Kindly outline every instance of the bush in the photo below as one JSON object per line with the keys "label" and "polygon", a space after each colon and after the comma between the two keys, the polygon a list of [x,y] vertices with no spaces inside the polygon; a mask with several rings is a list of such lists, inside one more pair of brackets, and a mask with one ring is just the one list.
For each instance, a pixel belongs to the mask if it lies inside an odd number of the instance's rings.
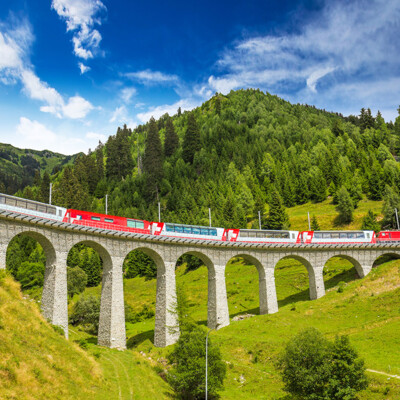
{"label": "bush", "polygon": [[[168,372],[167,379],[179,397],[183,399],[201,399],[205,397],[205,350],[206,334],[200,327],[193,327],[192,329],[182,333],[172,352],[168,356],[169,361],[175,366]],[[208,345],[208,396],[210,399],[218,397],[218,391],[223,390],[223,381],[226,375],[226,365],[222,360],[219,347],[213,346],[209,338]]]}
{"label": "bush", "polygon": [[355,399],[356,392],[366,388],[368,384],[363,360],[359,359],[356,352],[351,346],[346,336],[337,337],[333,343],[324,338],[320,332],[312,327],[301,332],[288,343],[281,357],[279,365],[282,372],[283,381],[285,385],[284,390],[295,396],[307,400],[324,400],[328,399],[343,400],[350,400]]}
{"label": "bush", "polygon": [[85,289],[87,284],[87,273],[77,266],[72,268],[70,267],[67,268],[67,284],[68,296],[72,298],[76,294],[82,293]]}
{"label": "bush", "polygon": [[73,308],[72,313],[70,317],[70,323],[73,325],[83,325],[88,331],[97,335],[99,322],[100,312],[100,297],[90,296],[87,297],[81,297],[75,304]]}
{"label": "bush", "polygon": [[16,274],[16,279],[20,282],[22,289],[29,289],[35,287],[42,287],[44,280],[44,274],[45,268],[43,264],[39,262],[33,262],[25,261],[21,263],[21,264]]}

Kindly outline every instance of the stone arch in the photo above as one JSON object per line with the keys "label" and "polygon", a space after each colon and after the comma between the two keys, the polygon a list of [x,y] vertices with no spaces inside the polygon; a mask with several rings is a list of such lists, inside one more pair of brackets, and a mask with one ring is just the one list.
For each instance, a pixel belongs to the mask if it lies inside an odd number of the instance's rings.
{"label": "stone arch", "polygon": [[[13,239],[18,235],[27,236],[35,240],[42,246],[46,259],[41,305],[41,310],[44,317],[52,324],[62,327],[66,338],[68,338],[68,320],[67,287],[66,264],[66,259],[63,255],[51,240],[43,234],[36,231],[20,227],[20,231],[8,239],[7,248]],[[5,266],[6,251],[4,253],[4,264]]]}
{"label": "stone arch", "polygon": [[27,236],[35,240],[40,244],[43,249],[44,253],[46,257],[46,266],[50,266],[55,264],[57,259],[56,251],[54,245],[47,237],[40,233],[35,231],[29,230],[21,230],[21,231],[12,236],[8,240],[6,251],[7,251],[8,247],[12,240],[18,236]]}
{"label": "stone arch", "polygon": [[[349,262],[354,268],[356,272],[358,277],[361,278],[365,276],[366,272],[363,266],[360,262],[360,261],[353,257],[353,256],[347,254],[337,253],[339,254],[334,254],[325,259],[323,263],[323,268],[325,269],[326,268],[326,264],[331,260],[335,258],[340,258]],[[332,285],[328,286],[328,288],[334,286],[339,283],[336,278],[336,283]],[[347,280],[349,281],[355,279],[353,278],[348,278]]]}
{"label": "stone arch", "polygon": [[312,300],[322,297],[325,293],[323,278],[322,272],[324,267],[320,266],[313,265],[312,261],[305,255],[301,256],[297,254],[286,254],[283,256],[277,258],[274,266],[275,270],[278,263],[283,260],[293,259],[301,263],[306,269],[308,274],[309,282],[309,298]]}
{"label": "stone arch", "polygon": [[274,313],[278,311],[278,307],[277,303],[274,274],[274,269],[269,267],[268,265],[264,265],[258,258],[253,255],[245,253],[238,253],[233,256],[228,262],[234,258],[240,257],[244,259],[249,265],[254,265],[257,271],[258,275],[259,308],[259,314],[269,314]]}
{"label": "stone arch", "polygon": [[400,251],[386,250],[388,251],[382,251],[374,255],[373,259],[372,257],[371,269],[378,266],[382,263],[381,261],[385,262],[390,260],[391,259],[399,259],[400,257]]}
{"label": "stone arch", "polygon": [[207,309],[207,326],[211,329],[219,329],[225,326],[229,325],[229,313],[227,299],[225,279],[225,274],[226,260],[221,261],[219,258],[215,259],[209,256],[211,255],[195,249],[186,248],[181,250],[177,253],[175,264],[181,256],[187,254],[192,255],[200,259],[208,269],[208,286]]}
{"label": "stone arch", "polygon": [[174,310],[176,300],[175,262],[165,258],[165,255],[159,249],[144,245],[129,247],[124,259],[126,258],[131,251],[141,251],[152,259],[155,263],[157,267],[156,300],[155,320],[154,339],[154,345],[157,347],[164,347],[176,343],[179,337],[179,330],[177,316]]}

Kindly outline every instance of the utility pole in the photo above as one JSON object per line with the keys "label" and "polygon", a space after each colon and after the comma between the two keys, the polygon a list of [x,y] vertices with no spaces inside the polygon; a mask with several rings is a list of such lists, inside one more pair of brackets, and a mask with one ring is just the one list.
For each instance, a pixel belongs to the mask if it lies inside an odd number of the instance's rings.
{"label": "utility pole", "polygon": [[308,213],[308,223],[309,231],[311,231],[310,216],[308,211],[307,215]]}
{"label": "utility pole", "polygon": [[209,226],[211,227],[212,226],[211,213],[211,208],[207,209],[209,210]]}
{"label": "utility pole", "polygon": [[400,230],[399,221],[397,208],[395,208],[396,219],[397,225],[397,229]]}
{"label": "utility pole", "polygon": [[105,197],[105,214],[108,214],[108,194],[106,194]]}
{"label": "utility pole", "polygon": [[261,224],[261,213],[262,212],[258,211],[259,223],[259,229],[261,230],[262,229]]}
{"label": "utility pole", "polygon": [[52,202],[52,183],[50,183],[49,194],[49,203],[51,206]]}
{"label": "utility pole", "polygon": [[160,202],[158,202],[158,222],[161,222],[161,215]]}

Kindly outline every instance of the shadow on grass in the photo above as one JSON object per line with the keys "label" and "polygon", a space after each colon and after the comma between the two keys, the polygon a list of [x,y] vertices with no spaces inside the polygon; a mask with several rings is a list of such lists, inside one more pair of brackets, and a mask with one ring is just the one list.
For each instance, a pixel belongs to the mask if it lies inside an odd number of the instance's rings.
{"label": "shadow on grass", "polygon": [[280,308],[288,304],[289,304],[301,301],[306,301],[310,299],[309,293],[309,289],[308,288],[304,290],[286,297],[286,298],[279,300],[278,301],[278,307]]}
{"label": "shadow on grass", "polygon": [[234,313],[230,314],[230,317],[231,319],[237,316],[241,315],[250,314],[259,315],[259,307],[256,308],[244,310]]}
{"label": "shadow on grass", "polygon": [[349,283],[350,282],[359,279],[359,277],[355,268],[354,267],[352,268],[344,271],[335,275],[328,279],[324,281],[325,286],[325,290],[327,290],[336,286],[341,282]]}
{"label": "shadow on grass", "polygon": [[130,349],[136,347],[142,343],[147,340],[150,340],[153,344],[154,342],[154,330],[148,330],[150,331],[143,332],[138,334],[131,337],[127,340],[127,348]]}

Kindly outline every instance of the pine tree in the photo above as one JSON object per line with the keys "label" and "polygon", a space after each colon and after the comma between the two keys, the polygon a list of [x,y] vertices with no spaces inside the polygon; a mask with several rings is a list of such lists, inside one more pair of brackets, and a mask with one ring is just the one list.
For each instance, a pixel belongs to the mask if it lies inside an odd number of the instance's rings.
{"label": "pine tree", "polygon": [[338,218],[338,222],[346,224],[350,223],[353,219],[353,213],[354,207],[350,196],[346,188],[342,187],[338,192],[338,204],[337,208],[339,212]]}
{"label": "pine tree", "polygon": [[50,176],[48,172],[46,170],[45,172],[42,179],[40,183],[40,199],[38,199],[42,202],[47,203],[49,202],[50,180]]}
{"label": "pine tree", "polygon": [[179,138],[175,131],[175,129],[171,118],[168,118],[166,124],[166,129],[164,145],[164,153],[166,157],[169,157],[173,155],[179,146]]}
{"label": "pine tree", "polygon": [[274,189],[271,195],[271,199],[269,203],[269,214],[267,220],[267,226],[262,228],[277,230],[288,229],[290,224],[288,215],[284,206],[281,198],[278,192]]}
{"label": "pine tree", "polygon": [[380,228],[380,226],[376,219],[376,214],[371,210],[370,209],[363,219],[361,229],[364,230],[372,230],[376,232],[376,233],[379,232]]}
{"label": "pine tree", "polygon": [[200,135],[196,120],[193,112],[188,115],[187,129],[185,134],[182,148],[183,150],[182,156],[185,162],[192,164],[194,159],[195,153],[200,150],[201,145],[200,142]]}
{"label": "pine tree", "polygon": [[104,146],[100,140],[99,143],[96,149],[96,159],[97,177],[98,181],[99,181],[104,178],[104,155],[103,150]]}
{"label": "pine tree", "polygon": [[319,224],[315,215],[313,215],[311,221],[311,229],[312,231],[316,231],[320,230],[320,228]]}
{"label": "pine tree", "polygon": [[383,229],[398,229],[397,225],[396,214],[396,208],[399,215],[400,213],[400,197],[398,193],[392,188],[388,186],[385,187],[384,202],[382,210],[383,215],[382,226]]}
{"label": "pine tree", "polygon": [[152,117],[149,122],[149,129],[145,144],[145,150],[143,160],[143,168],[146,175],[147,188],[149,196],[153,199],[158,194],[161,181],[163,177],[163,154],[161,142],[156,122]]}

